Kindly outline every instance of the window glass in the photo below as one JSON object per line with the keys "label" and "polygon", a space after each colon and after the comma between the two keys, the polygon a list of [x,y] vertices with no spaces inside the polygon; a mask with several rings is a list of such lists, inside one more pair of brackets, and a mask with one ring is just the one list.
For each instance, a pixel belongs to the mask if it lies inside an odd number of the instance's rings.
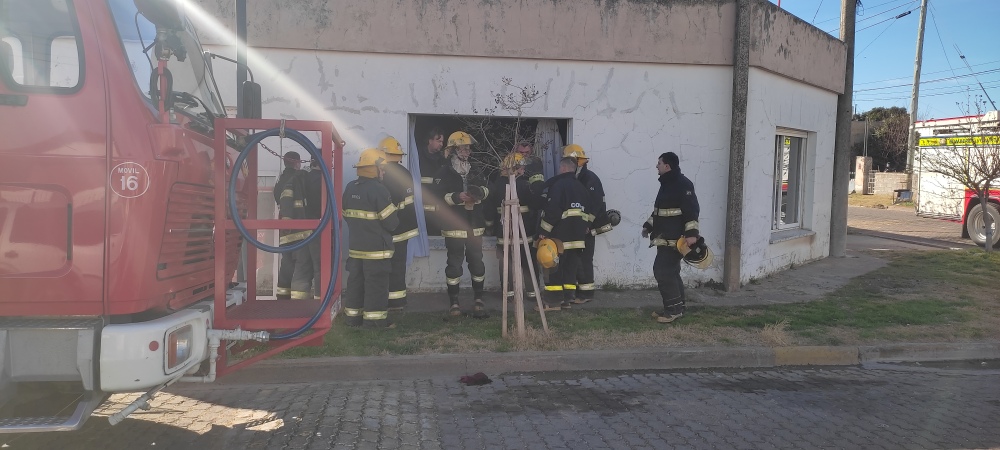
{"label": "window glass", "polygon": [[48,87],[68,89],[76,88],[82,80],[81,52],[78,29],[74,12],[68,0],[39,1],[35,0],[0,0],[0,50],[3,71],[2,78],[16,85],[35,87]]}
{"label": "window glass", "polygon": [[802,203],[803,181],[802,183],[805,138],[801,137],[778,134],[776,138],[775,145],[774,196],[772,229],[777,230],[781,229],[796,228],[801,226]]}

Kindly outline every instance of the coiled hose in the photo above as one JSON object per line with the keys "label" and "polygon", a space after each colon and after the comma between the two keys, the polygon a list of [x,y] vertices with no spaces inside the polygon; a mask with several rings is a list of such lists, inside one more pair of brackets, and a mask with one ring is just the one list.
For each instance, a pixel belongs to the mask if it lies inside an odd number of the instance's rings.
{"label": "coiled hose", "polygon": [[[300,249],[319,237],[320,232],[332,221],[332,264],[329,282],[320,307],[307,323],[298,329],[287,333],[271,335],[270,340],[291,339],[300,336],[311,328],[320,318],[331,302],[339,272],[340,252],[339,234],[340,236],[339,221],[334,219],[338,207],[332,177],[319,149],[303,134],[295,130],[274,128],[251,135],[249,141],[239,154],[234,163],[228,187],[229,211],[236,228],[246,241],[258,249],[271,253],[285,253]],[[328,195],[325,209],[319,224],[307,238],[294,244],[283,247],[270,246],[257,240],[244,225],[238,211],[236,190],[239,169],[258,143],[268,137],[281,136],[282,134],[300,145],[309,152],[314,161],[318,161]]]}

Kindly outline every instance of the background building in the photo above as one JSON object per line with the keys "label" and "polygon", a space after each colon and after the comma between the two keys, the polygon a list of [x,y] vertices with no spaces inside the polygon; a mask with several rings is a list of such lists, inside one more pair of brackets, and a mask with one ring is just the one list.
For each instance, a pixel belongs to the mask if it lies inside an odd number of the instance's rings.
{"label": "background building", "polygon": [[[415,154],[416,133],[432,122],[480,116],[495,103],[494,94],[505,93],[503,77],[520,86],[533,86],[546,94],[522,112],[534,125],[544,157],[568,143],[582,144],[591,158],[591,167],[604,181],[609,207],[622,211],[622,224],[597,240],[597,285],[642,286],[654,284],[651,267],[655,252],[639,232],[650,211],[658,187],[655,161],[660,152],[673,151],[680,155],[682,171],[694,182],[701,205],[700,229],[718,256],[714,267],[706,271],[684,271],[690,284],[721,280],[726,234],[742,235],[739,269],[742,282],[828,255],[837,99],[844,89],[845,44],[763,0],[617,1],[578,2],[446,0],[431,2],[301,0],[294,2],[256,0],[248,3],[250,65],[263,89],[264,117],[333,120],[348,142],[345,163],[386,133],[409,142],[409,157]],[[742,230],[725,229],[730,172],[733,116],[745,119],[743,183]],[[200,0],[200,5],[224,27],[199,31],[211,50],[233,57],[235,12],[232,0]],[[415,257],[408,274],[411,289],[444,289],[444,246],[431,237],[429,257]],[[224,99],[235,100],[232,67],[215,64]],[[739,40],[749,44],[749,71],[742,76],[734,68]],[[734,99],[734,85],[749,88],[745,103]],[[496,257],[487,251],[488,274],[495,274]],[[266,158],[272,171],[277,174],[277,158]],[[741,4],[748,20],[738,23]],[[497,286],[497,277],[488,276],[487,284]],[[342,168],[350,179],[354,169]]]}

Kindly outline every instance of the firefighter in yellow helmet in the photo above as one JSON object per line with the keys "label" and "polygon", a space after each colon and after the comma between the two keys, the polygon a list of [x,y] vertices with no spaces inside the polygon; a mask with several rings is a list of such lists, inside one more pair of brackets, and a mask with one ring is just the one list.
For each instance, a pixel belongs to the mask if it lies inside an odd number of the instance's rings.
{"label": "firefighter in yellow helmet", "polygon": [[585,238],[585,246],[582,253],[580,267],[576,277],[578,284],[575,298],[572,303],[579,304],[586,303],[593,299],[595,291],[594,262],[596,236],[610,231],[612,227],[608,215],[603,186],[599,177],[589,169],[589,158],[582,147],[576,144],[571,144],[563,147],[563,156],[573,158],[577,161],[577,180],[582,183],[589,193],[590,199],[590,208],[588,212],[591,220],[590,229]]}
{"label": "firefighter in yellow helmet", "polygon": [[590,224],[589,206],[590,198],[589,193],[584,186],[575,179],[577,164],[576,158],[565,157],[560,160],[559,174],[546,181],[547,191],[547,203],[541,213],[541,220],[539,224],[538,239],[549,238],[557,239],[562,242],[563,252],[559,257],[559,262],[554,273],[550,273],[545,286],[545,310],[569,309],[576,294],[576,274]]}
{"label": "firefighter in yellow helmet", "polygon": [[448,295],[451,305],[449,313],[454,316],[462,315],[459,301],[460,279],[463,273],[462,260],[466,261],[471,276],[474,299],[473,317],[480,318],[488,317],[482,300],[485,280],[485,266],[483,261],[482,238],[486,227],[482,202],[491,195],[485,181],[477,177],[473,172],[470,158],[472,151],[472,145],[477,143],[471,135],[460,130],[451,134],[448,139],[445,153],[448,160],[435,177],[434,183],[439,196],[443,199],[443,210],[437,212],[447,251],[446,267],[445,271]]}
{"label": "firefighter in yellow helmet", "polygon": [[[509,185],[510,176],[514,176],[515,189],[519,205],[518,206],[528,243],[533,244],[540,202],[540,197],[533,192],[526,171],[532,159],[524,157],[522,153],[516,151],[508,154],[501,163],[501,175],[490,186],[490,190],[493,194],[488,199],[484,212],[487,222],[487,227],[492,229],[492,234],[497,237],[497,248],[496,255],[499,260],[499,273],[502,278],[504,268],[503,259],[505,239],[504,233],[503,214],[504,203],[506,199],[506,190]],[[535,302],[535,293],[530,278],[530,270],[528,264],[533,264],[534,258],[524,250],[523,244],[512,250],[521,254],[521,269],[525,284],[526,294],[530,302]],[[512,287],[506,294],[507,298],[513,298],[515,294]],[[513,262],[509,263],[509,278],[513,277]],[[508,286],[513,286],[513,280],[508,279]]]}
{"label": "firefighter in yellow helmet", "polygon": [[664,310],[653,313],[653,317],[660,323],[670,323],[682,317],[685,310],[685,297],[683,280],[680,275],[681,262],[685,256],[678,250],[677,239],[683,239],[687,245],[680,248],[695,246],[699,241],[699,225],[698,220],[700,209],[692,181],[682,174],[679,165],[679,158],[674,152],[667,152],[660,155],[656,165],[659,175],[660,187],[655,200],[653,213],[642,227],[642,236],[651,238],[651,246],[657,246],[657,252],[653,267],[653,274],[658,286]]}
{"label": "firefighter in yellow helmet", "polygon": [[344,189],[342,201],[343,217],[349,228],[349,255],[346,266],[349,273],[344,295],[344,309],[348,325],[376,328],[393,327],[388,318],[388,281],[391,271],[391,262],[394,252],[392,234],[399,222],[396,205],[392,202],[389,192],[382,183],[387,156],[380,150],[372,148],[362,151],[356,167],[358,178],[350,182]]}
{"label": "firefighter in yellow helmet", "polygon": [[[289,151],[283,155],[282,160],[284,168],[273,188],[274,199],[278,207],[279,219],[293,220],[305,218],[304,183],[303,172],[300,168],[301,162],[299,152]],[[296,257],[300,252],[283,252],[280,258],[275,293],[277,299],[290,299],[292,292],[292,284],[296,263]],[[307,237],[311,232],[307,230],[279,230],[279,246],[287,246],[295,243]]]}
{"label": "firefighter in yellow helmet", "polygon": [[379,142],[378,149],[385,153],[387,161],[383,183],[389,192],[392,202],[396,205],[399,224],[393,233],[394,252],[391,264],[391,275],[388,282],[388,310],[401,310],[407,305],[407,292],[405,282],[408,240],[418,235],[417,218],[414,206],[414,185],[411,173],[401,163],[404,154],[402,146],[395,137],[389,136],[384,138]]}

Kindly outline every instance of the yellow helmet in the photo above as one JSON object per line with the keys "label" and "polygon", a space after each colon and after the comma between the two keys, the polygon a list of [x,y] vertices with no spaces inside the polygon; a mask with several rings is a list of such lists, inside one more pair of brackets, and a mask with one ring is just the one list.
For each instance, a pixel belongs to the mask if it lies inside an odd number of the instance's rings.
{"label": "yellow helmet", "polygon": [[549,269],[557,266],[559,262],[559,256],[562,252],[561,250],[562,244],[558,239],[547,238],[540,240],[537,244],[536,256],[540,265],[544,268]]}
{"label": "yellow helmet", "polygon": [[588,162],[589,160],[584,150],[580,145],[575,144],[571,144],[563,147],[562,157],[572,157],[577,159],[578,166],[582,166]]}
{"label": "yellow helmet", "polygon": [[696,268],[703,270],[709,268],[714,258],[714,254],[705,243],[703,237],[698,237],[698,241],[692,246],[688,245],[684,236],[681,236],[676,243],[676,247],[683,257],[683,260],[688,264]]}
{"label": "yellow helmet", "polygon": [[385,153],[379,149],[369,148],[361,152],[358,163],[354,167],[356,168],[383,165],[387,162]]}
{"label": "yellow helmet", "polygon": [[461,131],[456,131],[449,136],[446,147],[456,147],[462,145],[472,145],[478,143],[471,135],[465,132]]}
{"label": "yellow helmet", "polygon": [[501,162],[500,168],[503,170],[510,170],[515,168],[519,166],[523,166],[527,165],[527,161],[523,155],[516,152],[512,152],[506,155]]}
{"label": "yellow helmet", "polygon": [[393,156],[401,156],[405,154],[401,145],[398,140],[391,136],[389,136],[382,139],[379,143],[376,149],[383,151],[386,155]]}

